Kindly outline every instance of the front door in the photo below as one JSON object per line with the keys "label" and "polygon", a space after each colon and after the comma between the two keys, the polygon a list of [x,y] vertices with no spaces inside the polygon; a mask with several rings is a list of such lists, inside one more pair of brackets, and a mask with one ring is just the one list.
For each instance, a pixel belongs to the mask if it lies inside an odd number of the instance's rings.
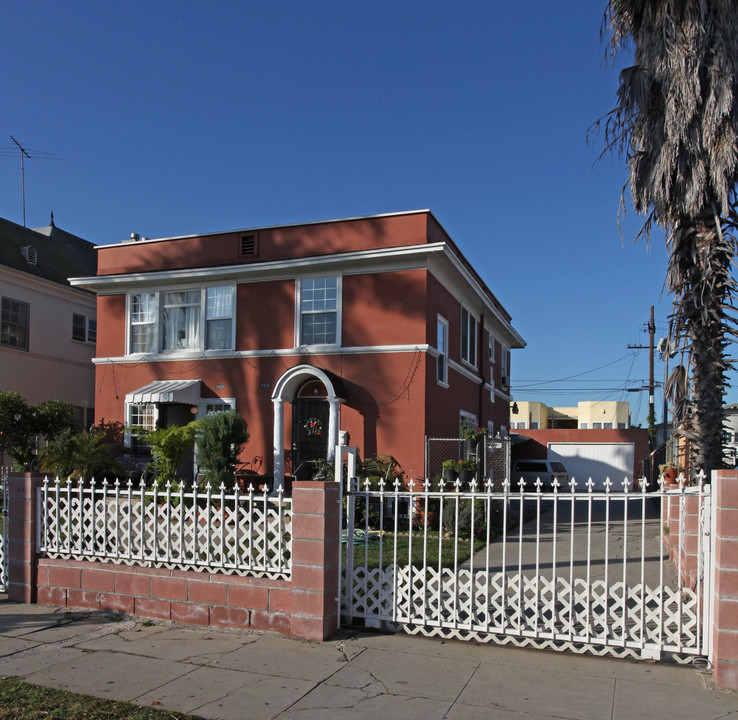
{"label": "front door", "polygon": [[292,475],[297,480],[308,480],[312,478],[316,465],[315,460],[326,460],[328,447],[329,404],[325,399],[295,399],[293,403],[292,454]]}

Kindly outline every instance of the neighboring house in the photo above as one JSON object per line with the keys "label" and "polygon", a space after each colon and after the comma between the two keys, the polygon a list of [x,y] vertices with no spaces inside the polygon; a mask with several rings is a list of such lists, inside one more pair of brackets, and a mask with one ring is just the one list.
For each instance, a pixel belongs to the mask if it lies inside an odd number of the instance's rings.
{"label": "neighboring house", "polygon": [[52,218],[49,226],[30,230],[0,217],[0,295],[1,299],[0,340],[0,391],[19,391],[29,403],[33,404],[52,399],[65,400],[77,408],[77,423],[81,429],[93,422],[95,401],[94,382],[95,369],[91,361],[95,354],[96,322],[96,299],[94,293],[84,289],[71,287],[67,279],[71,275],[90,274],[96,271],[96,253],[93,244],[56,227]]}
{"label": "neighboring house", "polygon": [[212,411],[233,408],[247,420],[251,437],[241,458],[248,466],[280,481],[286,475],[304,477],[315,460],[330,458],[337,443],[357,445],[363,458],[382,453],[396,457],[410,478],[424,475],[424,441],[426,437],[458,437],[461,420],[504,435],[509,422],[510,349],[525,346],[505,310],[428,210],[404,213],[151,240],[143,238],[98,248],[98,276],[72,279],[73,286],[97,292],[99,325],[96,365],[97,417],[148,427],[181,424]]}
{"label": "neighboring house", "polygon": [[514,433],[512,459],[551,459],[561,461],[580,487],[591,477],[597,489],[602,489],[608,476],[619,490],[624,477],[630,480],[643,474],[643,464],[648,456],[648,429],[630,428],[629,403],[620,401],[582,401],[575,407],[549,407],[539,402],[520,401],[511,403],[511,429]]}
{"label": "neighboring house", "polygon": [[626,429],[630,427],[630,415],[628,402],[618,401],[580,401],[576,407],[550,407],[540,402],[530,401],[511,402],[511,429],[589,429],[593,430],[608,429]]}

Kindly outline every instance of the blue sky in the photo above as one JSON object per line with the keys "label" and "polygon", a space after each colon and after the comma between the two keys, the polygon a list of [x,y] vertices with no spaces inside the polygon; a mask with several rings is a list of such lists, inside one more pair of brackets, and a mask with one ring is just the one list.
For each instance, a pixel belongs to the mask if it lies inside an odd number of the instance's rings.
{"label": "blue sky", "polygon": [[[12,148],[11,134],[28,148],[54,154],[25,161],[26,223],[46,226],[52,209],[57,225],[99,244],[118,242],[134,232],[156,237],[430,208],[511,314],[528,347],[512,355],[514,398],[565,406],[585,399],[629,400],[634,423],[646,420],[647,393],[623,392],[624,387],[642,387],[648,379],[648,351],[629,350],[627,345],[646,345],[649,307],[655,305],[657,337],[665,334],[671,299],[662,291],[667,259],[662,236],[632,244],[640,222],[632,212],[626,217],[622,242],[615,219],[625,172],[618,157],[598,161],[602,138],[587,139],[587,128],[613,106],[618,72],[605,62],[599,34],[604,2],[532,0],[527,3],[279,0],[230,2],[57,2],[29,0],[4,7],[0,63],[0,149]],[[0,152],[0,216],[22,223],[20,159]],[[663,379],[664,365],[656,359],[656,380]]]}

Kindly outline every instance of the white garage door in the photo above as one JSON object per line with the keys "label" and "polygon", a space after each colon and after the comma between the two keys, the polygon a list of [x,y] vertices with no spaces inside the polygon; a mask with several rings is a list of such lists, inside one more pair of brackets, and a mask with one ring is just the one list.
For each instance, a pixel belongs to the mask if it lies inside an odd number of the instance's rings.
{"label": "white garage door", "polygon": [[591,477],[594,490],[604,490],[607,477],[612,481],[611,492],[623,491],[622,481],[627,478],[630,484],[630,489],[633,489],[634,443],[548,443],[549,459],[561,461],[566,467],[570,477],[576,479],[578,492],[587,489],[586,483]]}

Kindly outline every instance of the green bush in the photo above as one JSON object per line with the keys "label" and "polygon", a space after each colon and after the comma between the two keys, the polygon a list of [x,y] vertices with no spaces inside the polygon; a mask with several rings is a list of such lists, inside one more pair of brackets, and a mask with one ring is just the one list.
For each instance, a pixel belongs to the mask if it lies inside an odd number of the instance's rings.
{"label": "green bush", "polygon": [[234,485],[236,468],[241,450],[249,438],[248,425],[236,411],[227,411],[207,415],[203,420],[199,421],[201,434],[198,438],[197,461],[204,473],[204,483],[210,486],[213,491],[218,491],[222,483],[229,489]]}
{"label": "green bush", "polygon": [[34,406],[28,404],[17,391],[0,392],[0,452],[13,456],[15,470],[26,471],[34,469],[36,462],[36,451],[39,437],[44,437],[47,441],[51,441],[65,431],[70,430],[74,427],[74,407],[65,401],[53,400],[46,401]]}
{"label": "green bush", "polygon": [[143,440],[151,447],[156,480],[164,483],[168,482],[175,483],[178,469],[186,453],[193,448],[197,431],[203,421],[193,421],[183,426],[173,426],[151,430],[140,428],[132,428],[131,432]]}
{"label": "green bush", "polygon": [[115,456],[117,445],[109,442],[104,432],[94,429],[77,433],[65,428],[40,454],[40,466],[43,471],[52,473],[57,477],[89,480],[93,477],[99,480],[107,477],[109,480],[120,479],[125,472]]}

